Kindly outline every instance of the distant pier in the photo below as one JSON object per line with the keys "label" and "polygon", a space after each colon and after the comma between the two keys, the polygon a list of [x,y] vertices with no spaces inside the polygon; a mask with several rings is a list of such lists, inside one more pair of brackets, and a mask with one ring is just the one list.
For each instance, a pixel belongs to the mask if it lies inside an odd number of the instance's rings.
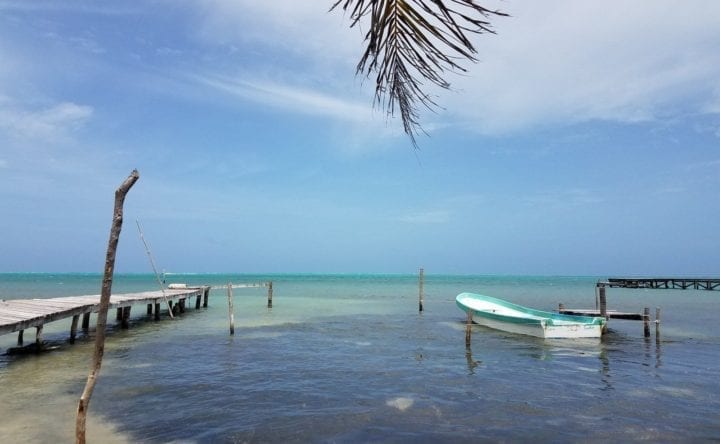
{"label": "distant pier", "polygon": [[[81,315],[82,319],[81,329],[88,331],[91,313],[98,313],[100,306],[100,295],[91,295],[38,299],[0,300],[0,335],[18,332],[18,345],[23,345],[23,331],[30,328],[36,328],[36,345],[41,348],[43,326],[50,322],[71,318],[70,341],[74,341]],[[136,305],[147,305],[147,315],[160,319],[162,303],[167,305],[165,312],[181,313],[185,311],[187,299],[195,298],[195,308],[207,307],[209,294],[211,287],[205,286],[111,295],[109,309],[117,309],[117,319],[124,328],[128,327],[131,308]]]}
{"label": "distant pier", "polygon": [[[650,309],[646,306],[641,313],[625,313],[607,309],[606,288],[653,289],[670,289],[695,290],[720,291],[720,278],[675,278],[671,277],[641,278],[610,278],[596,283],[596,309],[568,309],[560,302],[558,312],[564,314],[587,316],[599,316],[609,319],[641,320],[644,324],[644,335],[649,337]],[[658,306],[655,313],[656,336],[659,334],[660,316],[660,310]],[[608,328],[606,323],[604,329]]]}

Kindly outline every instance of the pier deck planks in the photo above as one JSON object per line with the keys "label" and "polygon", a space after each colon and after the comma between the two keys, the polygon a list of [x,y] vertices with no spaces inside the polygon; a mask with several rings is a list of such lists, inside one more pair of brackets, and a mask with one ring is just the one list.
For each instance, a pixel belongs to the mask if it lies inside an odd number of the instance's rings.
{"label": "pier deck planks", "polygon": [[[39,299],[4,300],[0,301],[0,335],[40,326],[50,322],[67,318],[86,313],[95,313],[99,310],[100,302],[100,295],[88,295]],[[163,301],[163,291],[153,291],[111,295],[109,309],[126,307],[138,304],[153,304]],[[164,296],[169,300],[180,300],[203,295],[209,287],[189,287],[181,289],[166,289]]]}

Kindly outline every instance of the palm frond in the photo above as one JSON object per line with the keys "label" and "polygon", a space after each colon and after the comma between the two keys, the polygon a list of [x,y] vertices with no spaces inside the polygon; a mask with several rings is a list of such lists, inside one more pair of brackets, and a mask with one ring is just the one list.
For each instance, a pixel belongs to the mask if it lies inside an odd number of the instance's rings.
{"label": "palm frond", "polygon": [[465,72],[461,61],[476,62],[476,51],[467,34],[494,33],[489,22],[490,16],[508,16],[503,12],[488,9],[471,0],[338,0],[330,7],[331,11],[339,7],[350,14],[351,28],[357,26],[364,17],[370,16],[370,26],[365,36],[367,46],[357,66],[356,73],[370,76],[376,72],[376,83],[374,104],[381,107],[392,117],[398,109],[402,119],[404,130],[417,148],[416,135],[423,131],[419,121],[419,107],[433,111],[438,105],[430,95],[424,92],[424,80],[445,89],[451,86],[445,78],[446,71]]}

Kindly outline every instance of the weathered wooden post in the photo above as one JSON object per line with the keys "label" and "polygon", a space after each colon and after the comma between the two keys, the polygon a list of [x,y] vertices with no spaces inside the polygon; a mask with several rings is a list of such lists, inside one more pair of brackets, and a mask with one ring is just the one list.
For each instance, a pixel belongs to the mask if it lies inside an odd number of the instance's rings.
{"label": "weathered wooden post", "polygon": [[424,302],[424,268],[420,268],[419,271],[419,312],[422,312],[424,308],[423,306]]}
{"label": "weathered wooden post", "polygon": [[89,312],[83,315],[82,325],[82,329],[86,332],[89,328],[90,319],[91,313]]}
{"label": "weathered wooden post", "polygon": [[273,283],[274,282],[270,281],[267,283],[268,291],[268,299],[267,308],[272,308],[273,288]]}
{"label": "weathered wooden post", "polygon": [[660,317],[661,312],[660,307],[656,307],[655,319],[656,333],[655,331],[656,337],[657,338],[659,338],[660,332],[660,323],[661,315]]}
{"label": "weathered wooden post", "polygon": [[36,342],[37,350],[41,349],[43,345],[43,325],[40,325],[36,327]]}
{"label": "weathered wooden post", "polygon": [[234,314],[233,301],[232,284],[228,282],[227,289],[227,294],[229,311],[230,331],[230,335],[234,335]]}
{"label": "weathered wooden post", "polygon": [[22,347],[23,343],[24,330],[19,330],[18,332],[17,345]]}
{"label": "weathered wooden post", "polygon": [[210,287],[206,287],[204,291],[203,302],[203,307],[206,308],[208,307],[208,302],[210,290]]}
{"label": "weathered wooden post", "polygon": [[160,302],[156,300],[156,301],[154,304],[154,319],[155,321],[159,321],[160,319]]}
{"label": "weathered wooden post", "polygon": [[604,284],[597,284],[598,294],[599,292],[600,310],[600,316],[605,318],[606,322],[603,326],[603,333],[607,332],[608,318],[607,311],[606,290]]}
{"label": "weathered wooden post", "polygon": [[650,321],[650,311],[649,307],[645,307],[643,311],[644,336],[645,337],[650,337],[650,329],[649,325]]}
{"label": "weathered wooden post", "polygon": [[154,304],[151,303],[147,304],[147,314],[148,316],[152,315],[153,309],[153,305]]}
{"label": "weathered wooden post", "polygon": [[472,310],[468,309],[467,313],[466,328],[466,334],[465,339],[466,343],[466,347],[470,347],[471,343],[471,336],[473,319],[473,315]]}
{"label": "weathered wooden post", "polygon": [[70,333],[70,342],[74,344],[75,340],[77,332],[77,328],[79,319],[79,315],[74,315],[72,319]]}
{"label": "weathered wooden post", "polygon": [[123,314],[123,310],[122,307],[118,307],[116,310],[116,320],[121,322]]}
{"label": "weathered wooden post", "polygon": [[131,310],[131,306],[127,306],[122,308],[121,328],[126,329],[130,328],[129,327],[129,321]]}
{"label": "weathered wooden post", "polygon": [[196,297],[195,310],[200,309],[201,305],[201,301],[202,295],[203,294],[199,293],[198,294]]}
{"label": "weathered wooden post", "polygon": [[92,366],[84,389],[78,404],[76,423],[76,444],[86,444],[86,418],[90,400],[100,371],[104,352],[105,332],[107,320],[107,315],[110,298],[117,247],[123,220],[123,204],[127,193],[140,176],[136,169],[130,175],[115,192],[114,211],[107,251],[102,284],[96,331],[96,338]]}

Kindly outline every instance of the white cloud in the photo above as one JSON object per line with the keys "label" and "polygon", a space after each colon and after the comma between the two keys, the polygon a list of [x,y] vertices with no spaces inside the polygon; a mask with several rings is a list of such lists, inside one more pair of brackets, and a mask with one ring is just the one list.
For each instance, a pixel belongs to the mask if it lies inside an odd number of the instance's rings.
{"label": "white cloud", "polygon": [[44,138],[64,137],[71,131],[84,124],[93,115],[93,108],[85,105],[80,105],[70,102],[64,102],[41,110],[22,110],[9,105],[7,100],[0,103],[0,129],[4,129],[14,136],[28,138]]}
{"label": "white cloud", "polygon": [[283,84],[278,84],[265,81],[234,79],[217,76],[194,76],[195,80],[205,85],[244,99],[301,113],[319,115],[355,122],[366,122],[372,120],[372,113],[368,104],[351,101],[310,89]]}
{"label": "white cloud", "polygon": [[415,212],[404,215],[399,218],[400,221],[405,223],[422,225],[429,224],[444,224],[450,221],[450,215],[447,211],[439,210],[431,211]]}
{"label": "white cloud", "polygon": [[689,3],[671,0],[654,2],[579,2],[558,0],[545,2],[509,1],[500,6],[514,17],[493,19],[499,35],[479,37],[477,41],[481,62],[473,67],[469,76],[455,78],[453,85],[461,94],[444,94],[441,101],[456,117],[485,132],[504,132],[536,125],[579,122],[597,119],[631,122],[655,119],[668,114],[697,111],[708,105],[704,102],[720,84],[720,53],[713,42],[720,41],[720,29],[717,25],[720,3],[710,1]]}

